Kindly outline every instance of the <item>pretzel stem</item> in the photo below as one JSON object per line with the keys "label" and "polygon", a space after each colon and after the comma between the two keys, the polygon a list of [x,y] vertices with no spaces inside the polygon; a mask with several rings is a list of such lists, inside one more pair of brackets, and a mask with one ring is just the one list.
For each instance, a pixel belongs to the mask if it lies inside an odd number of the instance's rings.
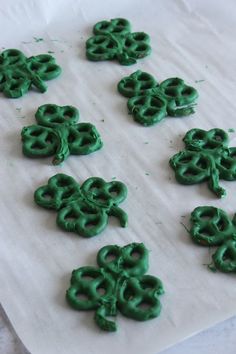
{"label": "pretzel stem", "polygon": [[208,160],[210,161],[210,166],[209,181],[208,183],[209,187],[217,196],[218,197],[222,198],[223,197],[227,194],[226,193],[225,189],[219,186],[219,172],[217,168],[216,167],[214,159],[212,157],[208,156]]}
{"label": "pretzel stem", "polygon": [[54,131],[57,137],[58,142],[58,146],[55,157],[54,156],[53,163],[54,165],[58,165],[62,163],[70,154],[67,137],[68,137],[68,132],[65,126],[64,126],[54,129]]}
{"label": "pretzel stem", "polygon": [[123,210],[117,206],[113,206],[109,211],[109,215],[112,216],[117,217],[119,220],[121,227],[126,227],[128,223],[128,215],[123,211],[125,210]]}
{"label": "pretzel stem", "polygon": [[111,313],[109,307],[103,304],[96,310],[94,318],[96,323],[102,330],[110,332],[113,332],[117,330],[117,327],[115,322],[107,319],[106,316],[114,316],[114,313]]}

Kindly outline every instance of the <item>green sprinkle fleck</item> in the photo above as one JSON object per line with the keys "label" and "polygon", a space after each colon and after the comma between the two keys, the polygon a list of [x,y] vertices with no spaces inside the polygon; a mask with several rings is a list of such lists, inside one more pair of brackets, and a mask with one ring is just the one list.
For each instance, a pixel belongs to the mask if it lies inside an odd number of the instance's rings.
{"label": "green sprinkle fleck", "polygon": [[117,178],[115,177],[110,178],[113,180],[114,180]]}
{"label": "green sprinkle fleck", "polygon": [[53,51],[49,51],[51,50],[47,51],[47,53],[52,54],[56,53]]}
{"label": "green sprinkle fleck", "polygon": [[233,133],[236,131],[232,128],[230,128],[229,127],[228,132]]}
{"label": "green sprinkle fleck", "polygon": [[199,79],[201,80],[195,80],[195,83],[200,83],[206,81],[203,79]]}
{"label": "green sprinkle fleck", "polygon": [[105,120],[103,119],[101,119],[101,122],[105,122]]}
{"label": "green sprinkle fleck", "polygon": [[144,144],[149,144],[149,142],[144,142]]}
{"label": "green sprinkle fleck", "polygon": [[22,108],[20,107],[15,109],[17,110],[16,111],[20,112]]}
{"label": "green sprinkle fleck", "polygon": [[147,172],[146,171],[145,175],[149,176],[149,173]]}
{"label": "green sprinkle fleck", "polygon": [[45,40],[42,38],[33,37],[33,39],[34,39],[36,43],[43,41]]}

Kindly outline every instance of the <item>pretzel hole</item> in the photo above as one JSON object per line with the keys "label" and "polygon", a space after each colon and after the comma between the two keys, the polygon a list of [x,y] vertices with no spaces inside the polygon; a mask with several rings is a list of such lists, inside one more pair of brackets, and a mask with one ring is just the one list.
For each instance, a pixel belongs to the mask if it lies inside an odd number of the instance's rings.
{"label": "pretzel hole", "polygon": [[153,88],[153,83],[150,81],[144,81],[146,82],[141,82],[141,89],[144,90],[150,89]]}
{"label": "pretzel hole", "polygon": [[107,291],[105,287],[104,288],[105,285],[106,284],[102,285],[101,285],[97,288],[96,289],[97,293],[101,296],[104,296],[105,295]]}
{"label": "pretzel hole", "polygon": [[127,38],[125,42],[125,46],[128,47],[132,46],[133,44],[132,40],[128,38]]}
{"label": "pretzel hole", "polygon": [[123,295],[125,300],[127,301],[131,301],[135,298],[135,294],[134,290],[130,287],[129,286],[127,287],[126,288]]}
{"label": "pretzel hole", "polygon": [[82,132],[88,132],[90,129],[88,125],[86,124],[81,124],[77,125],[77,131]]}
{"label": "pretzel hole", "polygon": [[76,297],[77,297],[79,301],[88,301],[89,299],[88,295],[79,291],[79,292],[76,293]]}
{"label": "pretzel hole", "polygon": [[100,29],[104,30],[108,28],[110,24],[109,22],[103,22],[98,25],[99,29]]}
{"label": "pretzel hole", "polygon": [[104,54],[106,51],[106,49],[101,47],[99,47],[93,50],[94,55],[95,54]]}
{"label": "pretzel hole", "polygon": [[72,196],[74,192],[73,190],[68,190],[70,191],[63,191],[62,196],[61,195],[62,199],[64,199],[68,198]]}
{"label": "pretzel hole", "polygon": [[47,200],[45,201],[50,201],[53,197],[53,196],[50,192],[46,192],[42,194],[43,199]]}
{"label": "pretzel hole", "polygon": [[188,96],[192,94],[193,93],[193,89],[191,87],[187,87],[183,89],[181,93],[183,96]]}
{"label": "pretzel hole", "polygon": [[165,90],[165,94],[171,97],[176,97],[178,94],[178,92],[176,92],[176,89],[171,87],[167,87]]}
{"label": "pretzel hole", "polygon": [[53,123],[60,124],[64,123],[64,119],[61,117],[54,117],[56,118],[52,118],[51,121]]}
{"label": "pretzel hole", "polygon": [[41,64],[37,62],[32,62],[30,65],[30,69],[33,70],[38,70],[41,66]]}
{"label": "pretzel hole", "polygon": [[224,220],[225,219],[220,219],[217,223],[216,225],[219,231],[224,231],[226,229],[227,225]]}
{"label": "pretzel hole", "polygon": [[220,162],[220,163],[223,167],[227,169],[231,169],[232,166],[231,161],[228,160],[224,158],[222,158]]}
{"label": "pretzel hole", "polygon": [[31,130],[30,132],[30,136],[35,137],[36,137],[40,136],[42,132],[41,128],[39,129],[36,128],[35,130]]}
{"label": "pretzel hole", "polygon": [[127,23],[127,20],[123,19],[119,19],[116,21],[116,25],[124,27],[126,27]]}
{"label": "pretzel hole", "polygon": [[197,131],[192,135],[192,139],[197,140],[204,140],[205,136],[205,132],[201,131]]}
{"label": "pretzel hole", "polygon": [[91,229],[97,226],[98,222],[98,219],[94,220],[88,220],[85,224],[85,228],[87,229]]}
{"label": "pretzel hole", "polygon": [[192,160],[192,156],[184,156],[180,158],[178,162],[182,164],[187,164]]}
{"label": "pretzel hole", "polygon": [[36,60],[41,63],[47,63],[51,61],[51,57],[48,55],[41,55],[37,57],[36,56]]}
{"label": "pretzel hole", "polygon": [[67,214],[66,214],[65,218],[64,216],[65,221],[70,222],[74,222],[77,218],[77,216],[74,211],[71,211]]}
{"label": "pretzel hole", "polygon": [[70,182],[66,177],[67,176],[63,177],[65,176],[59,176],[59,178],[57,178],[57,182],[56,183],[58,187],[66,187],[70,185],[71,184],[71,180]]}
{"label": "pretzel hole", "polygon": [[87,137],[83,137],[81,140],[80,145],[83,146],[90,145],[91,143],[91,139],[90,139]]}
{"label": "pretzel hole", "polygon": [[141,97],[143,98],[139,98],[133,101],[133,104],[136,106],[143,106],[146,102],[146,97]]}
{"label": "pretzel hole", "polygon": [[166,86],[166,87],[177,86],[180,84],[180,80],[177,78],[173,78],[175,79],[170,79]]}
{"label": "pretzel hole", "polygon": [[74,115],[74,110],[69,108],[68,108],[64,110],[63,115],[64,119],[71,119]]}
{"label": "pretzel hole", "polygon": [[206,211],[204,211],[199,214],[199,218],[204,221],[208,221],[212,219],[213,218],[215,214],[214,211],[208,210]]}
{"label": "pretzel hole", "polygon": [[203,236],[207,237],[211,237],[215,236],[215,232],[208,228],[208,227],[204,227],[200,229],[199,232],[200,235]]}
{"label": "pretzel hole", "polygon": [[196,162],[196,166],[204,170],[208,167],[207,162],[207,161],[202,158],[201,158]]}
{"label": "pretzel hole", "polygon": [[223,257],[222,257],[224,262],[227,263],[232,263],[230,262],[235,261],[235,258],[232,253],[231,250],[227,249],[226,250],[223,255]]}
{"label": "pretzel hole", "polygon": [[81,212],[85,214],[92,215],[96,215],[97,213],[97,211],[92,209],[93,208],[85,207],[87,206],[82,206],[80,209]]}
{"label": "pretzel hole", "polygon": [[118,197],[116,196],[120,193],[120,189],[115,185],[113,186],[111,186],[108,191],[109,191],[109,193],[112,197],[113,198]]}
{"label": "pretzel hole", "polygon": [[93,39],[93,43],[99,45],[97,44],[101,44],[107,39],[103,36],[97,36]]}
{"label": "pretzel hole", "polygon": [[157,113],[158,111],[156,108],[152,107],[149,108],[144,111],[144,115],[150,117],[151,117]]}
{"label": "pretzel hole", "polygon": [[205,144],[204,143],[204,148],[207,149],[215,149],[218,145],[215,141],[215,144],[212,140],[211,142],[209,142]]}
{"label": "pretzel hole", "polygon": [[52,115],[56,113],[57,112],[57,108],[56,107],[52,105],[48,105],[44,111],[44,114],[48,115]]}
{"label": "pretzel hole", "polygon": [[113,30],[112,32],[115,33],[121,33],[119,32],[123,31],[123,26],[121,26],[117,25]]}
{"label": "pretzel hole", "polygon": [[116,46],[115,45],[113,42],[109,41],[106,46],[106,48],[112,49]]}
{"label": "pretzel hole", "polygon": [[198,173],[195,169],[191,168],[187,168],[189,169],[186,169],[186,171],[184,171],[183,175],[186,177],[192,177],[197,175]]}
{"label": "pretzel hole", "polygon": [[146,279],[141,281],[140,282],[140,286],[141,286],[143,290],[153,290],[151,289],[155,288],[156,284],[156,282],[150,279]]}
{"label": "pretzel hole", "polygon": [[150,302],[146,301],[142,301],[137,307],[142,311],[146,311],[150,309],[152,306],[152,304]]}
{"label": "pretzel hole", "polygon": [[133,36],[134,39],[138,41],[142,41],[146,39],[147,38],[146,34],[142,33],[134,33]]}
{"label": "pretzel hole", "polygon": [[7,55],[7,57],[13,57],[20,56],[20,54],[18,50],[13,50],[15,49],[11,50],[8,50]]}
{"label": "pretzel hole", "polygon": [[58,67],[54,64],[50,64],[52,65],[48,65],[45,70],[45,71],[43,72],[48,73],[55,71],[57,68]]}
{"label": "pretzel hole", "polygon": [[137,46],[135,50],[138,51],[145,51],[147,49],[147,45],[145,44],[141,44]]}
{"label": "pretzel hole", "polygon": [[138,250],[133,250],[130,255],[131,255],[131,256],[134,260],[138,260],[141,256],[140,252],[136,251]]}
{"label": "pretzel hole", "polygon": [[40,150],[44,149],[46,147],[40,142],[35,142],[31,145],[31,149]]}
{"label": "pretzel hole", "polygon": [[11,83],[10,88],[10,90],[14,90],[19,88],[20,84],[19,86],[19,83]]}
{"label": "pretzel hole", "polygon": [[[0,75],[0,84],[1,84],[5,83],[7,79],[6,78],[3,74],[1,77]],[[1,61],[0,63],[1,65]]]}

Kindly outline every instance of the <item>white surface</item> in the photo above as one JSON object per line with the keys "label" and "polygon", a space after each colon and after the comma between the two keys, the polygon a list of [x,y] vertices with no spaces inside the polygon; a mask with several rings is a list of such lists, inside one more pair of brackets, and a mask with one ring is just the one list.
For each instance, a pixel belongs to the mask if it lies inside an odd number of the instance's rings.
{"label": "white surface", "polygon": [[[0,20],[4,30],[1,35],[1,45],[6,48],[19,48],[29,55],[54,51],[57,61],[64,69],[61,77],[48,83],[48,93],[42,94],[33,91],[19,100],[7,100],[1,96],[1,143],[0,150],[2,155],[0,200],[1,220],[0,273],[1,285],[0,300],[23,342],[33,354],[98,353],[124,353],[129,347],[129,353],[144,354],[153,354],[207,327],[236,314],[236,291],[234,276],[210,273],[203,264],[209,262],[210,258],[207,249],[193,245],[180,222],[188,223],[189,213],[198,205],[213,205],[223,208],[231,214],[235,212],[236,198],[235,183],[221,182],[227,188],[227,197],[223,200],[217,200],[205,184],[189,187],[178,185],[168,164],[169,157],[184,147],[181,140],[186,131],[194,127],[209,129],[219,127],[224,129],[235,128],[235,40],[234,15],[236,6],[234,0],[226,2],[207,1],[180,1],[68,1],[36,1],[18,1],[0,2]],[[114,334],[100,333],[93,322],[93,313],[76,312],[68,307],[64,299],[72,269],[87,264],[95,264],[96,251],[104,245],[115,243],[122,245],[134,241],[143,241],[150,250],[150,273],[162,278],[167,293],[162,297],[163,310],[159,319],[141,323],[124,318],[120,313],[117,317],[119,332]],[[51,176],[59,171],[73,176],[80,182],[91,176],[100,176],[109,181],[113,176],[126,183],[129,189],[128,199],[120,206],[129,214],[129,227],[122,230],[113,219],[106,231],[98,237],[88,240],[60,231],[55,224],[56,214],[37,207],[33,202],[33,191]],[[89,156],[70,157],[61,168],[50,165],[50,159],[30,160],[21,155],[20,131],[23,126],[34,123],[34,113],[39,105],[51,102],[61,105],[70,104],[80,108],[81,121],[90,121],[96,125],[104,141],[104,149]],[[144,128],[135,123],[127,113],[126,99],[116,92],[118,80],[138,69],[149,72],[161,81],[169,77],[178,76],[198,89],[200,96],[196,114],[188,118],[179,119],[169,118],[151,128]],[[85,59],[84,42],[91,34],[92,27],[97,21],[117,17],[125,17],[131,21],[133,31],[145,31],[151,36],[153,52],[151,56],[130,67],[124,67],[115,62],[92,63]],[[236,146],[236,134],[232,133],[230,145]],[[32,37],[42,37],[44,41],[36,43]],[[202,79],[206,81],[197,83],[193,81]]]}

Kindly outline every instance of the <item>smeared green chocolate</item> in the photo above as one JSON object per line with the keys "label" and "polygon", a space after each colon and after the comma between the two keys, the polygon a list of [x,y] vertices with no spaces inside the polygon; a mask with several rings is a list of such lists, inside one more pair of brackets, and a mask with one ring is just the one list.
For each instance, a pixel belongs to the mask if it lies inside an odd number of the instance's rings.
{"label": "smeared green chocolate", "polygon": [[35,125],[24,127],[21,133],[23,144],[23,153],[28,157],[45,157],[54,155],[53,164],[57,165],[63,162],[70,154],[75,155],[86,155],[98,150],[102,147],[102,142],[100,136],[95,127],[89,123],[82,123],[76,124],[79,118],[79,112],[75,107],[69,106],[63,106],[63,107],[52,104],[47,104],[39,107],[35,115],[38,125]]}
{"label": "smeared green chocolate", "polygon": [[218,248],[212,257],[215,267],[219,270],[223,272],[236,272],[236,214],[233,218],[232,221],[225,212],[221,209],[210,206],[202,206],[194,209],[194,210],[191,214],[191,220],[192,226],[190,230],[190,234],[194,242],[201,245],[210,247],[213,246],[219,246]]}
{"label": "smeared green chocolate", "polygon": [[106,182],[101,178],[96,177],[92,177],[86,180],[81,186],[70,176],[63,174],[58,174],[48,179],[48,184],[38,188],[35,192],[34,196],[35,202],[44,208],[57,210],[57,223],[59,227],[66,231],[74,232],[83,237],[92,237],[100,233],[107,227],[109,216],[114,216],[118,218],[122,227],[126,227],[128,220],[127,214],[118,206],[127,197],[127,188],[123,183],[118,181]]}
{"label": "smeared green chocolate", "polygon": [[144,57],[150,54],[151,48],[149,44],[150,40],[149,36],[143,32],[139,32],[131,33],[131,28],[130,23],[125,19],[117,18],[110,21],[101,21],[96,24],[93,29],[94,36],[88,39],[86,43],[86,54],[88,59],[94,61],[99,61],[117,59],[121,65],[132,65],[139,59]]}
{"label": "smeared green chocolate", "polygon": [[43,54],[27,58],[22,52],[16,49],[9,49],[2,52],[0,56],[0,89],[7,98],[18,98],[27,93],[29,89],[33,86],[43,93],[48,89],[44,81],[53,79],[60,75],[61,69],[56,63],[55,59],[50,54]]}
{"label": "smeared green chocolate", "polygon": [[227,194],[223,188],[219,186],[219,179],[230,181],[236,180],[236,147],[228,148],[228,134],[221,129],[214,128],[208,131],[200,129],[193,129],[187,132],[183,140],[186,146],[186,150],[181,151],[172,157],[169,162],[175,173],[176,180],[181,184],[190,185],[203,182],[204,181],[208,181],[208,187],[215,193],[217,197],[223,197]]}
{"label": "smeared green chocolate", "polygon": [[127,103],[129,114],[132,114],[135,121],[144,126],[150,126],[160,122],[162,120],[167,116],[178,117],[186,116],[195,112],[193,108],[198,97],[197,91],[192,87],[186,85],[182,79],[176,78],[170,78],[159,84],[154,77],[147,73],[139,70],[129,76],[122,79],[118,84],[118,91],[126,97],[130,97]]}
{"label": "smeared green chocolate", "polygon": [[145,321],[156,317],[160,314],[161,308],[161,304],[159,300],[159,296],[164,293],[162,282],[157,278],[153,276],[145,274],[148,269],[148,252],[143,243],[132,243],[122,247],[115,245],[104,246],[98,253],[97,258],[98,268],[90,266],[78,268],[72,272],[71,285],[66,294],[66,298],[71,307],[77,310],[95,310],[95,322],[102,330],[112,332],[117,330],[117,326],[115,322],[107,319],[107,316],[116,316],[118,310],[125,316],[140,321]]}

